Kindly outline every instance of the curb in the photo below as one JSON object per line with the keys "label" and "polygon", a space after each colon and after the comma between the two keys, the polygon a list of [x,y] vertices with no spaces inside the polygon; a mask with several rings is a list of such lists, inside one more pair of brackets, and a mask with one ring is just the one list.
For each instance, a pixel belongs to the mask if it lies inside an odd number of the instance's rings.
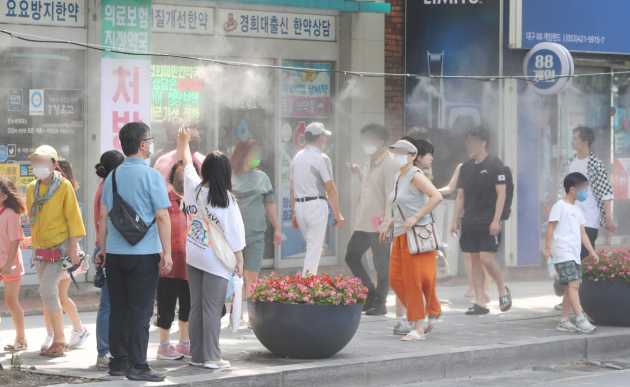
{"label": "curb", "polygon": [[[361,359],[337,361],[325,361],[315,364],[303,364],[275,367],[267,371],[258,371],[236,370],[228,372],[172,378],[162,383],[151,384],[157,386],[192,386],[233,387],[273,386],[281,387],[372,386],[381,386],[429,381],[447,378],[468,377],[528,368],[536,366],[547,366],[552,363],[579,361],[595,357],[608,357],[630,351],[630,333],[610,333],[599,336],[558,336],[539,340],[535,342],[528,341],[514,342],[456,350],[444,353],[418,355],[408,354],[392,356],[379,356]],[[81,386],[90,387],[136,386],[137,383],[120,380],[84,384]],[[72,387],[64,384],[57,386]]]}

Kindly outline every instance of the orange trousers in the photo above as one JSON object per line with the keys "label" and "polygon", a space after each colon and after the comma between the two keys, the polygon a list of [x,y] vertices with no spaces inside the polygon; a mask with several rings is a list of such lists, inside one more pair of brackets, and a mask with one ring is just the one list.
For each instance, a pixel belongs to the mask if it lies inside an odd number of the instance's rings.
{"label": "orange trousers", "polygon": [[436,251],[413,255],[409,255],[406,233],[394,238],[391,248],[389,278],[391,287],[407,309],[407,320],[412,321],[423,320],[427,314],[432,317],[438,317],[441,313],[441,307],[436,291],[436,263],[437,255]]}

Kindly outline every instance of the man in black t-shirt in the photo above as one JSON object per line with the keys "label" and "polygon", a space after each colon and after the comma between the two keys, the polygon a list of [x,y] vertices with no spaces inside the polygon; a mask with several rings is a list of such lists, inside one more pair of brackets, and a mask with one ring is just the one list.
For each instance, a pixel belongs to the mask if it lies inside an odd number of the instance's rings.
{"label": "man in black t-shirt", "polygon": [[488,132],[483,129],[475,129],[468,132],[466,139],[466,149],[471,160],[463,164],[458,182],[456,206],[452,228],[452,233],[460,233],[460,245],[471,265],[475,301],[465,314],[472,315],[478,315],[490,313],[487,307],[488,300],[485,295],[484,282],[484,268],[497,284],[500,297],[500,309],[504,312],[511,308],[512,302],[509,290],[505,285],[502,272],[496,261],[496,253],[498,249],[501,237],[501,218],[505,204],[506,192],[506,180],[505,167],[499,158],[490,156],[487,149],[489,140]]}

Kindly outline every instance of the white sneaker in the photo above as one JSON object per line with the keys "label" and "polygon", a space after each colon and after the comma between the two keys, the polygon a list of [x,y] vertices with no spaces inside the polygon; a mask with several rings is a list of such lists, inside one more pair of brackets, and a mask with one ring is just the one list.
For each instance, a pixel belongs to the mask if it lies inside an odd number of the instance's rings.
{"label": "white sneaker", "polygon": [[47,335],[45,340],[42,344],[40,350],[41,348],[41,352],[43,352],[47,350],[52,344],[53,340],[53,337],[49,335]]}
{"label": "white sneaker", "polygon": [[567,320],[561,320],[557,326],[556,325],[556,330],[563,332],[576,332],[579,330],[578,329],[570,320],[566,319]]}
{"label": "white sneaker", "polygon": [[405,341],[409,342],[414,341],[419,341],[426,340],[427,337],[426,334],[419,332],[415,329],[405,336],[401,337],[401,341]]}
{"label": "white sneaker", "polygon": [[85,328],[84,327],[81,331],[77,331],[73,329],[72,331],[70,340],[67,346],[70,349],[74,349],[82,346],[90,335],[89,331]]}
{"label": "white sneaker", "polygon": [[578,332],[588,334],[593,332],[597,329],[596,328],[593,324],[591,324],[584,314],[581,315],[577,317],[576,318],[576,324],[575,324]]}
{"label": "white sneaker", "polygon": [[228,361],[221,359],[222,360],[214,361],[208,361],[203,364],[203,367],[209,369],[226,369],[231,367],[231,363]]}
{"label": "white sneaker", "polygon": [[405,319],[399,319],[395,325],[393,329],[393,334],[396,335],[400,336],[404,336],[410,333],[413,329],[412,325]]}

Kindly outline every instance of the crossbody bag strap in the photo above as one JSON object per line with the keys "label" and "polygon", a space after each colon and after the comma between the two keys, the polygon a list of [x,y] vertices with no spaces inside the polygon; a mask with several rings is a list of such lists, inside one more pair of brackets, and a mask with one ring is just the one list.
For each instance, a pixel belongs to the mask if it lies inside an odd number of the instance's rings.
{"label": "crossbody bag strap", "polygon": [[201,185],[199,185],[197,189],[196,199],[196,203],[203,216],[203,220],[208,224],[208,227],[214,227],[218,229],[223,237],[227,244],[227,240],[225,236],[225,232],[222,226],[221,225],[214,222],[210,219],[208,215],[207,206],[199,202],[199,195],[201,191]]}
{"label": "crossbody bag strap", "polygon": [[115,168],[112,172],[112,190],[114,195],[117,195],[118,193],[116,179],[116,174],[117,168]]}

